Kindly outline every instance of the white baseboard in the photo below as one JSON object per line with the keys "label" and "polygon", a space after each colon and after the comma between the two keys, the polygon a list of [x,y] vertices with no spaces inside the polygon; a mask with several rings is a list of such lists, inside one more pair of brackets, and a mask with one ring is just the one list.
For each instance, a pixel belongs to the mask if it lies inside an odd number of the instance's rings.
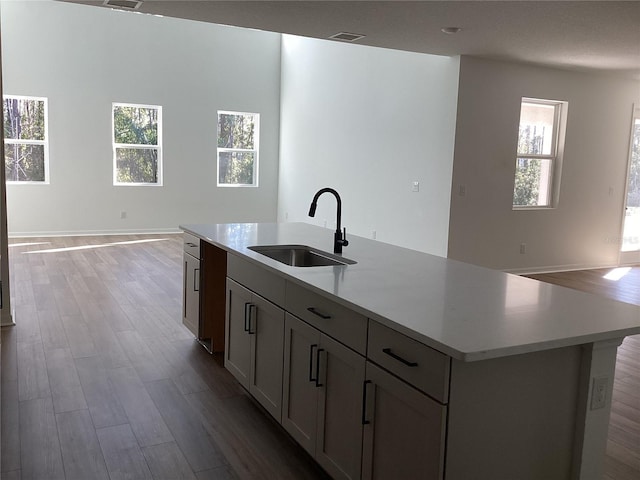
{"label": "white baseboard", "polygon": [[175,234],[182,233],[181,229],[177,228],[144,229],[120,230],[93,230],[71,231],[51,231],[29,232],[9,232],[8,238],[21,238],[44,237],[80,236],[93,236],[116,235],[133,235],[156,234],[164,235],[165,234]]}

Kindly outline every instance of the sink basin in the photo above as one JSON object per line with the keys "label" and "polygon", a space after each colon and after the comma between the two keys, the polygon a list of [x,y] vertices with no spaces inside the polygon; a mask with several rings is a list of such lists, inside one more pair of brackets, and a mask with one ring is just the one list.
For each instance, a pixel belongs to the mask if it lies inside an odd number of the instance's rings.
{"label": "sink basin", "polygon": [[299,267],[340,266],[350,265],[358,262],[304,245],[268,245],[266,246],[251,246],[247,248],[251,250],[287,265]]}

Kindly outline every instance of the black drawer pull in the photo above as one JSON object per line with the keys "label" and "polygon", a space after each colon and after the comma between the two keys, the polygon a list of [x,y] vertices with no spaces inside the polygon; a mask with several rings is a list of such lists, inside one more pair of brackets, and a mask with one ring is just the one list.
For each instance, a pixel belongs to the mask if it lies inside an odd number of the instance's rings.
{"label": "black drawer pull", "polygon": [[331,316],[318,311],[315,307],[308,307],[307,310],[317,316],[323,319],[328,319],[332,318]]}
{"label": "black drawer pull", "polygon": [[187,242],[186,245],[190,247],[197,247],[197,245],[191,242]]}
{"label": "black drawer pull", "polygon": [[382,351],[396,360],[402,363],[407,366],[411,367],[415,367],[419,364],[415,362],[411,362],[403,358],[392,352],[390,348],[384,348]]}

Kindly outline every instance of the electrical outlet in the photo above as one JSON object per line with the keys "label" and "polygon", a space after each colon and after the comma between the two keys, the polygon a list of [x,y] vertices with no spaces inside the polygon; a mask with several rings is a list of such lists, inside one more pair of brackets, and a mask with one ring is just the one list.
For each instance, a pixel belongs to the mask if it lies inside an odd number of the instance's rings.
{"label": "electrical outlet", "polygon": [[375,240],[377,236],[377,234],[376,230],[373,230],[372,233],[371,238]]}
{"label": "electrical outlet", "polygon": [[605,407],[606,403],[606,399],[609,381],[609,376],[602,376],[600,377],[594,377],[593,380],[592,386],[591,407],[590,405],[591,410],[600,409]]}
{"label": "electrical outlet", "polygon": [[460,186],[459,184],[459,188],[458,192],[459,196],[466,196],[466,185],[461,184]]}
{"label": "electrical outlet", "polygon": [[420,184],[419,181],[414,181],[412,184],[412,192],[419,192],[420,188]]}
{"label": "electrical outlet", "polygon": [[526,254],[526,250],[527,246],[526,243],[521,243],[520,246],[520,254]]}

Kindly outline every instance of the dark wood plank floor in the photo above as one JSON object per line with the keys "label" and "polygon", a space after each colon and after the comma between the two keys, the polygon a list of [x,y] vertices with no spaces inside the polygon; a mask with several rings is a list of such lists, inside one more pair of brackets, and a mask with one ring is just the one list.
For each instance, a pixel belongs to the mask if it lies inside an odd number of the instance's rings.
{"label": "dark wood plank floor", "polygon": [[2,328],[2,459],[2,479],[82,480],[151,479],[315,479],[327,476],[299,446],[251,400],[222,366],[222,359],[208,354],[182,325],[182,235],[144,235],[136,236],[74,237],[12,239],[10,249],[11,284],[16,326]]}
{"label": "dark wood plank floor", "polygon": [[[13,301],[17,326],[2,328],[2,479],[11,479],[235,479],[304,479],[327,478],[323,471],[244,392],[221,365],[221,359],[207,354],[182,325],[182,239],[180,235],[142,235],[138,236],[78,237],[12,239],[10,250]],[[607,455],[607,480],[640,479],[640,337],[628,337],[619,350]],[[640,305],[640,268],[613,287],[592,271],[540,276],[542,280],[609,296]]]}
{"label": "dark wood plank floor", "polygon": [[[605,480],[640,480],[640,334],[626,338],[618,350],[607,447],[606,470]],[[530,275],[531,278],[587,292],[640,306],[640,266],[634,266],[623,277],[616,281],[603,278],[613,269],[599,269],[571,272]]]}

